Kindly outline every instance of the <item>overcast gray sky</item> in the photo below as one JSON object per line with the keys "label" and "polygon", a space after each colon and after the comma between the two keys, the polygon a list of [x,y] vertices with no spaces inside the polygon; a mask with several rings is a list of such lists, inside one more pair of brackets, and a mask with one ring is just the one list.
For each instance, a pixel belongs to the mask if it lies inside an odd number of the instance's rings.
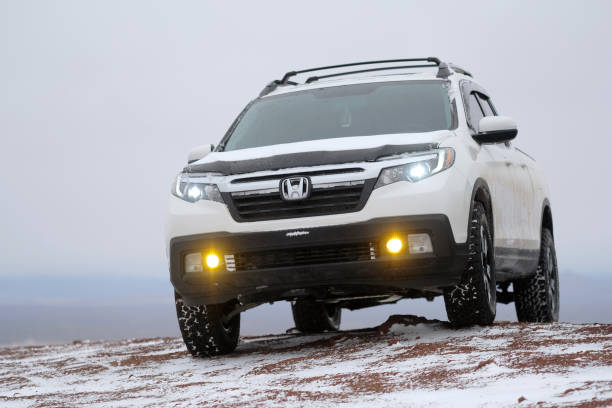
{"label": "overcast gray sky", "polygon": [[550,181],[559,261],[562,269],[585,274],[609,273],[611,188],[610,96],[612,92],[611,1],[490,2],[450,1],[293,2],[15,1],[0,1],[0,275],[167,275],[163,238],[165,205],[172,177],[181,169],[190,146],[217,142],[240,110],[268,81],[291,69],[361,60],[433,55],[466,66],[491,93],[500,112],[516,118],[520,129],[516,144],[535,157]]}

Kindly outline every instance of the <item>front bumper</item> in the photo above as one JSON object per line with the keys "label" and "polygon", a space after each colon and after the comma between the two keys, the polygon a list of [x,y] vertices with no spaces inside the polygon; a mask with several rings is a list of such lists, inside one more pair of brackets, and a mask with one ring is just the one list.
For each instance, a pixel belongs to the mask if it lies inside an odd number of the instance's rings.
{"label": "front bumper", "polygon": [[223,231],[234,234],[241,234],[272,231],[282,231],[300,228],[310,229],[368,222],[389,216],[398,217],[434,214],[444,214],[448,217],[455,242],[467,242],[468,218],[470,213],[471,193],[473,189],[473,182],[469,182],[458,169],[452,168],[416,183],[404,181],[377,188],[372,191],[363,209],[358,211],[339,214],[249,222],[238,222],[231,215],[227,205],[223,203],[202,200],[192,204],[170,194],[168,205],[168,215],[166,225],[166,243],[167,255],[170,256],[170,244],[173,239],[181,237]]}
{"label": "front bumper", "polygon": [[[449,220],[444,214],[380,218],[364,222],[323,227],[248,233],[229,233],[225,232],[176,237],[170,241],[170,272],[172,285],[188,304],[209,304],[220,303],[237,298],[245,302],[264,302],[303,297],[323,298],[377,294],[401,294],[413,290],[438,292],[459,282],[467,257],[466,245],[455,242]],[[373,243],[378,250],[374,259],[296,265],[247,270],[236,270],[224,264],[212,271],[184,274],[183,258],[188,252],[213,250],[221,256],[238,252],[251,252],[276,250],[280,253],[297,249],[363,243]],[[413,255],[406,252],[395,255],[387,254],[381,247],[390,236],[405,236],[413,233],[428,233],[432,239],[433,253]]]}

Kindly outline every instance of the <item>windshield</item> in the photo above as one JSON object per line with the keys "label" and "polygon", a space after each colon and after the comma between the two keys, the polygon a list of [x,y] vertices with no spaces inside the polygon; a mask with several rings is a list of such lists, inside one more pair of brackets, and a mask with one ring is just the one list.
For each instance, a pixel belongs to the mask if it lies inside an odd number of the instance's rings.
{"label": "windshield", "polygon": [[225,141],[225,151],[287,143],[344,137],[389,134],[426,132],[447,129],[453,127],[453,117],[448,92],[448,82],[444,81],[431,80],[421,81],[383,82],[330,87],[301,91],[258,99],[248,107]]}

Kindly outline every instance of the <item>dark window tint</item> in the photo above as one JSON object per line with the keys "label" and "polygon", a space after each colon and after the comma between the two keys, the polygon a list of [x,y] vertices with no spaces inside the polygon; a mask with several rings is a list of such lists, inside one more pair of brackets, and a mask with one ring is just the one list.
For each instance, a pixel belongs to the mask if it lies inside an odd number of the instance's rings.
{"label": "dark window tint", "polygon": [[478,126],[480,119],[485,116],[475,93],[471,93],[469,97],[468,104],[469,114],[469,120],[471,125],[474,130],[478,131]]}
{"label": "dark window tint", "polygon": [[259,99],[247,110],[227,140],[225,146],[225,151],[279,144],[333,138],[390,134],[427,132],[453,128],[454,124],[452,107],[450,101],[447,81],[419,81],[385,82],[329,87],[295,92]]}

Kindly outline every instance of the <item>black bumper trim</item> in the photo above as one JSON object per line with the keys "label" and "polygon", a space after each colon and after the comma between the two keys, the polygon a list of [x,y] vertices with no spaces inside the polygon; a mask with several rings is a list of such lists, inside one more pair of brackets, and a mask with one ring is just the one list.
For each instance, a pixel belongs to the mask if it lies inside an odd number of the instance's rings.
{"label": "black bumper trim", "polygon": [[[290,230],[246,233],[233,233],[223,232],[177,237],[170,241],[170,278],[175,289],[189,304],[205,304],[220,303],[236,298],[266,302],[312,295],[324,296],[332,292],[346,296],[376,293],[385,294],[400,294],[404,291],[415,290],[429,291],[452,286],[459,282],[467,257],[466,244],[457,244],[454,240],[449,220],[445,215],[430,215],[380,218],[359,223],[313,228],[298,228]],[[419,255],[400,254],[392,256],[379,251],[379,257],[375,260],[308,265],[228,272],[223,266],[214,271],[191,275],[183,273],[182,259],[187,252],[213,250],[218,253],[225,253],[315,246],[330,244],[383,241],[393,235],[405,235],[410,233],[428,233],[432,239],[434,253]]]}

